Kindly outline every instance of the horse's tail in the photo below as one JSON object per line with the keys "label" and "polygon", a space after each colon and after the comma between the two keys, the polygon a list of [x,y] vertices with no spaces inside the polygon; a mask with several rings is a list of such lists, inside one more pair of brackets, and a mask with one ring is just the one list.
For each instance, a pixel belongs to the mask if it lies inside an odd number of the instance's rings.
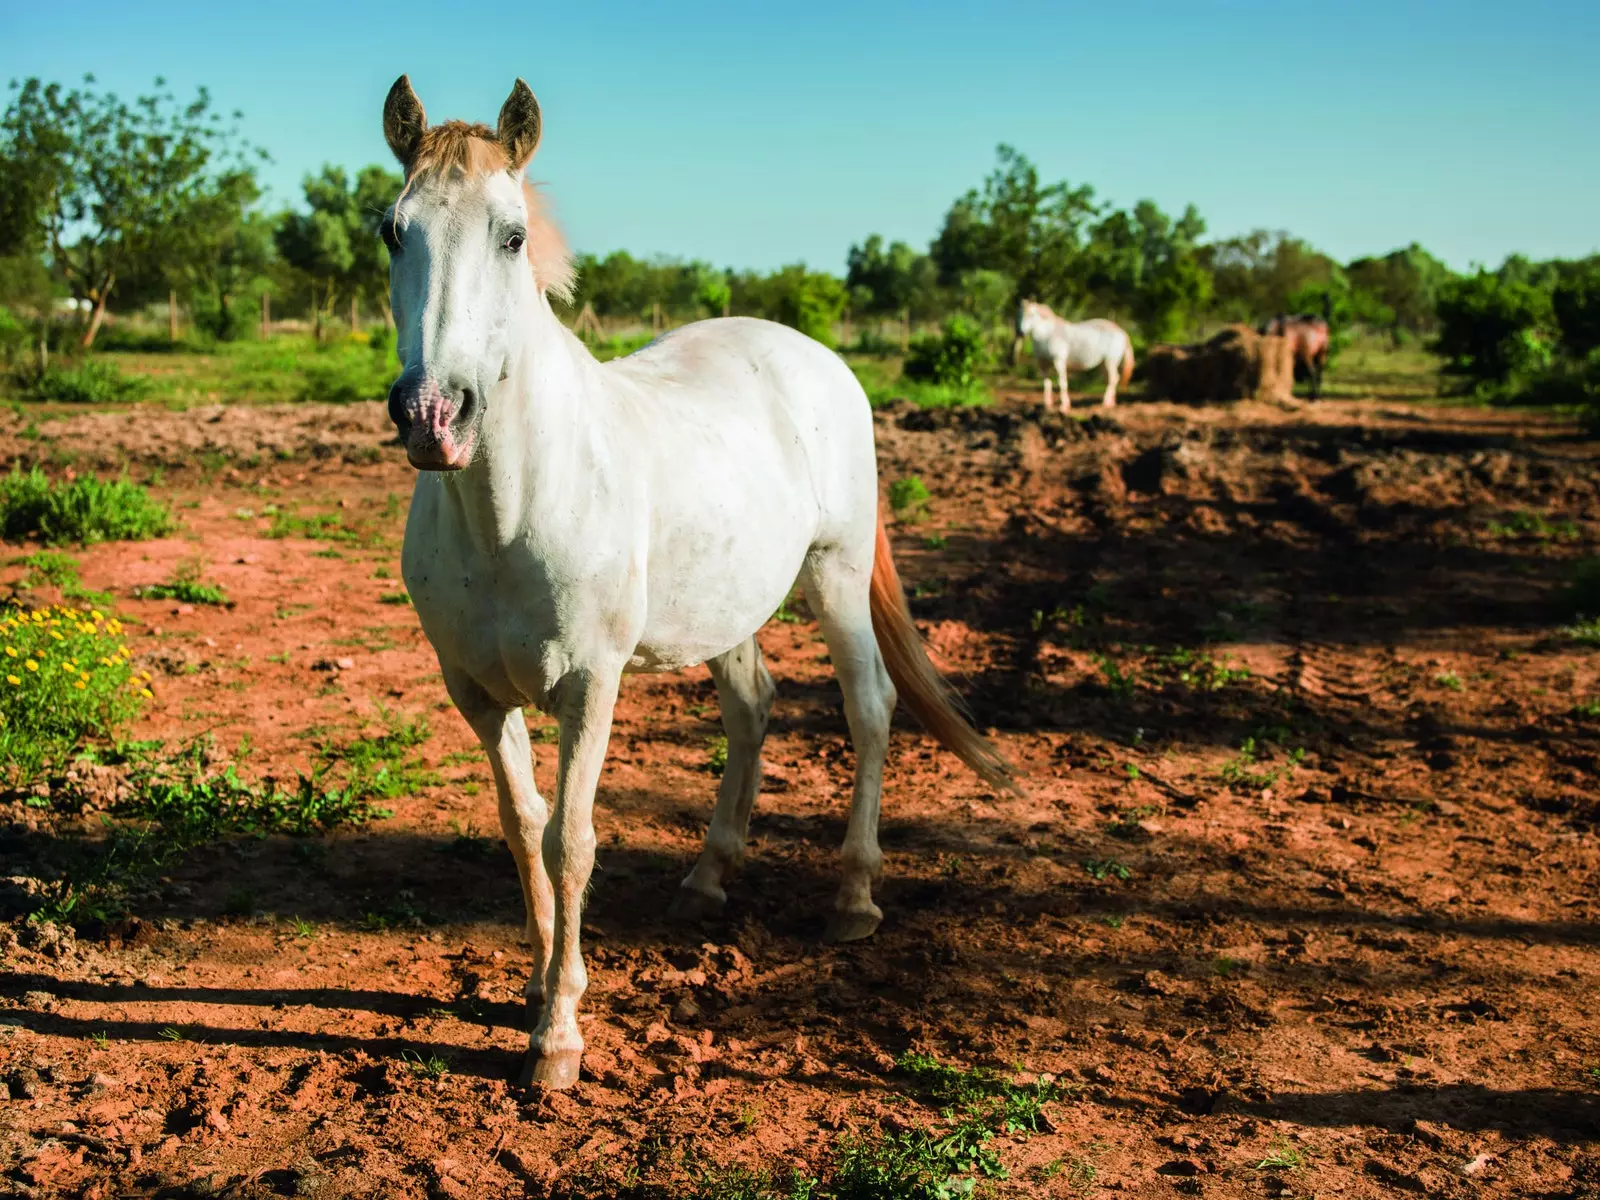
{"label": "horse's tail", "polygon": [[887,670],[901,700],[930,734],[991,786],[1020,794],[1013,765],[963,715],[961,703],[931,662],[911,616],[893,559],[885,524],[879,515],[869,596],[872,627]]}
{"label": "horse's tail", "polygon": [[1121,386],[1125,388],[1129,385],[1135,368],[1135,358],[1132,346],[1131,339],[1126,339],[1125,350],[1121,366]]}

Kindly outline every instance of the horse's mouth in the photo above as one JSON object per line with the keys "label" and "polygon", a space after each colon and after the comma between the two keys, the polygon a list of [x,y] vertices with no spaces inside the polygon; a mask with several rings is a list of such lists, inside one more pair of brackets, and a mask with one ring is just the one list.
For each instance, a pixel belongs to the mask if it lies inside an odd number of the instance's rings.
{"label": "horse's mouth", "polygon": [[463,389],[458,406],[440,403],[436,395],[422,402],[414,419],[410,413],[392,413],[401,440],[406,446],[408,461],[417,470],[457,471],[469,465],[476,442],[478,409],[477,394],[471,389]]}

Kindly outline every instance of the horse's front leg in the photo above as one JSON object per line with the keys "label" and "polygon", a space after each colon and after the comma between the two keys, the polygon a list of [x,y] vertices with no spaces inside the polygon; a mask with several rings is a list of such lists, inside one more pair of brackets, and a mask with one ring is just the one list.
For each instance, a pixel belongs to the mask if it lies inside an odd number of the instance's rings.
{"label": "horse's front leg", "polygon": [[1059,380],[1061,401],[1061,411],[1065,413],[1070,412],[1071,402],[1068,384],[1068,363],[1066,359],[1057,361],[1056,368]]}
{"label": "horse's front leg", "polygon": [[525,907],[525,936],[532,948],[533,965],[524,993],[528,1011],[528,1029],[532,1028],[541,1006],[545,974],[549,963],[553,923],[553,898],[540,851],[548,816],[547,807],[535,786],[530,745],[521,709],[507,709],[494,702],[470,677],[448,667],[443,672],[447,690],[487,752],[498,795],[501,828],[517,866]]}
{"label": "horse's front leg", "polygon": [[563,678],[554,691],[553,709],[560,723],[560,761],[555,809],[542,838],[542,858],[554,890],[553,947],[545,982],[545,1008],[531,1039],[522,1079],[555,1088],[567,1088],[577,1081],[584,1043],[577,1024],[577,1006],[588,984],[580,946],[582,903],[594,864],[593,800],[607,746],[621,669],[598,672],[575,672]]}

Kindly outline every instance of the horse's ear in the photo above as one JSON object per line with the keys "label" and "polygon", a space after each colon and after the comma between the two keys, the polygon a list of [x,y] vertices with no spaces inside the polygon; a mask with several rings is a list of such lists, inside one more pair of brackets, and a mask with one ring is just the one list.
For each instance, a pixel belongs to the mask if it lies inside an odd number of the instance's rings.
{"label": "horse's ear", "polygon": [[508,156],[513,173],[520,173],[532,158],[539,144],[542,129],[539,104],[526,82],[518,78],[499,115],[497,133],[498,141]]}
{"label": "horse's ear", "polygon": [[407,75],[403,75],[392,85],[385,102],[383,116],[384,135],[389,146],[401,164],[408,172],[420,146],[423,134],[427,127],[423,106],[413,90]]}

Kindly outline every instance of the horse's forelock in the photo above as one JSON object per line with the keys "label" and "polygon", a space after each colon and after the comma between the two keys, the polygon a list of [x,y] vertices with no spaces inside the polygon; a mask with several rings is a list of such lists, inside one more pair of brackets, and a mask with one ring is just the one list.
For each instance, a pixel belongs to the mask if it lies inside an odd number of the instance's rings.
{"label": "horse's forelock", "polygon": [[[512,169],[510,158],[494,131],[485,125],[451,120],[425,130],[411,163],[405,187],[407,192],[419,178],[457,171],[474,178]],[[576,276],[572,255],[564,237],[549,215],[544,198],[525,178],[521,183],[528,211],[526,254],[538,286],[564,300],[570,299]]]}

